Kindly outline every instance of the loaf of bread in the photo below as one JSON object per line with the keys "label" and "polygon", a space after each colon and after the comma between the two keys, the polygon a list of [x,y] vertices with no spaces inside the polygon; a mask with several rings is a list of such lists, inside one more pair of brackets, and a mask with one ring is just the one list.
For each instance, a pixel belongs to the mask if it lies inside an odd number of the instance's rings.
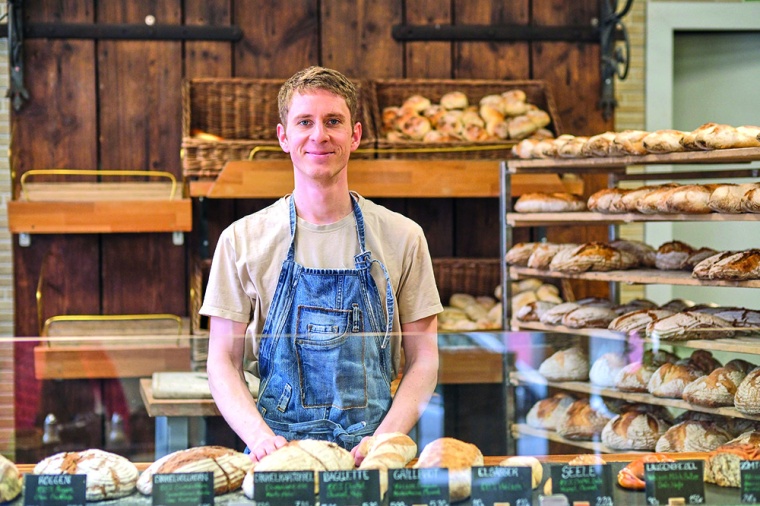
{"label": "loaf of bread", "polygon": [[519,308],[514,317],[519,321],[526,322],[538,322],[544,313],[557,305],[557,303],[537,300],[529,303]]}
{"label": "loaf of bread", "polygon": [[756,183],[747,183],[743,184],[721,184],[711,194],[708,204],[711,209],[717,212],[722,213],[738,214],[746,211],[743,209],[742,200],[745,195],[751,190],[760,188],[760,184]]}
{"label": "loaf of bread", "polygon": [[562,323],[562,317],[571,311],[580,307],[580,305],[574,302],[563,302],[545,311],[540,317],[540,322],[549,325],[558,325]]}
{"label": "loaf of bread", "polygon": [[540,364],[538,371],[543,377],[550,381],[584,381],[588,379],[589,367],[589,361],[584,351],[577,347],[571,347],[554,353]]}
{"label": "loaf of bread", "polygon": [[749,461],[756,460],[760,460],[760,447],[752,444],[744,443],[727,443],[717,448],[709,454],[705,464],[705,481],[709,483],[713,483],[723,487],[741,487],[741,481],[740,462],[744,460]]}
{"label": "loaf of bread", "polygon": [[263,458],[253,466],[248,469],[242,484],[242,489],[247,498],[254,499],[254,472],[271,471],[313,471],[315,475],[315,493],[318,493],[318,484],[317,473],[323,471],[331,471],[352,470],[355,466],[355,460],[352,454],[335,443],[319,440],[294,440]]}
{"label": "loaf of bread", "polygon": [[734,127],[730,125],[723,124],[719,124],[702,132],[696,136],[696,144],[703,149],[730,149],[737,148],[756,147],[760,146],[760,141],[757,137],[753,126]]}
{"label": "loaf of bread", "polygon": [[548,398],[538,401],[531,407],[526,416],[526,422],[529,426],[540,429],[551,430],[556,430],[558,421],[562,417],[564,413],[577,399],[569,394],[563,392],[559,392]]}
{"label": "loaf of bread", "polygon": [[743,413],[751,415],[760,415],[760,366],[749,372],[738,386],[734,399],[734,404],[737,410]]}
{"label": "loaf of bread", "polygon": [[629,363],[624,353],[613,352],[609,352],[603,354],[594,361],[589,372],[589,379],[592,384],[600,387],[609,388],[615,387],[618,374]]}
{"label": "loaf of bread", "polygon": [[22,490],[22,479],[19,471],[15,464],[2,455],[0,455],[0,503],[5,503],[13,500],[18,497]]}
{"label": "loaf of bread", "polygon": [[611,418],[610,414],[591,405],[589,399],[581,399],[574,402],[565,412],[558,422],[556,432],[561,436],[571,440],[592,440],[598,437]]}
{"label": "loaf of bread", "polygon": [[643,205],[643,201],[651,192],[659,191],[677,186],[675,183],[667,183],[659,185],[647,185],[632,189],[620,198],[620,204],[624,212],[636,213],[640,211],[638,206]]}
{"label": "loaf of bread", "polygon": [[450,437],[444,437],[432,441],[424,447],[413,468],[447,468],[449,472],[449,493],[451,502],[463,500],[470,496],[471,490],[471,467],[476,466],[481,466],[485,463],[482,453],[475,445]]}
{"label": "loaf of bread", "polygon": [[607,328],[611,321],[615,319],[618,314],[612,309],[603,307],[587,306],[582,306],[565,314],[562,319],[561,323],[569,328]]}
{"label": "loaf of bread", "polygon": [[654,372],[657,368],[650,365],[646,365],[639,361],[629,364],[621,369],[616,378],[615,384],[617,389],[626,392],[647,392],[648,383]]}
{"label": "loaf of bread", "polygon": [[82,451],[57,453],[42,460],[33,468],[33,474],[81,474],[86,475],[86,501],[97,501],[124,497],[134,492],[139,473],[135,465],[123,456],[97,449],[90,449]]}
{"label": "loaf of bread", "polygon": [[651,246],[642,241],[634,240],[616,240],[609,243],[610,246],[619,250],[627,252],[635,256],[637,260],[638,265],[642,267],[654,267],[655,265],[656,250]]}
{"label": "loaf of bread", "polygon": [[582,155],[586,157],[604,157],[609,156],[612,143],[616,136],[615,131],[609,131],[598,134],[589,137],[582,147],[581,150]]}
{"label": "loaf of bread", "polygon": [[682,398],[684,387],[704,374],[704,372],[696,368],[686,365],[666,363],[660,366],[652,375],[647,386],[649,393],[656,397],[675,398]]}
{"label": "loaf of bread", "polygon": [[533,251],[529,257],[526,264],[529,268],[541,269],[548,268],[549,265],[552,259],[556,254],[558,252],[566,247],[565,245],[552,243],[540,243]]}
{"label": "loaf of bread", "polygon": [[514,205],[514,211],[521,213],[542,213],[573,212],[582,211],[586,210],[586,202],[577,196],[570,193],[525,193],[518,198]]}
{"label": "loaf of bread", "polygon": [[541,243],[535,242],[530,242],[526,243],[517,243],[508,250],[505,256],[506,262],[511,265],[523,266],[527,265],[528,260],[533,252]]}
{"label": "loaf of bread", "polygon": [[[707,278],[712,279],[735,280],[740,281],[745,280],[760,279],[760,249],[751,249],[730,254],[713,262],[714,256],[705,260],[705,262],[712,261],[708,271]],[[700,266],[701,272],[703,271],[703,266]],[[696,265],[693,272],[697,271]]]}
{"label": "loaf of bread", "polygon": [[698,142],[698,138],[704,137],[705,133],[708,135],[719,125],[713,122],[708,122],[689,132],[685,132],[681,140],[681,143],[685,150],[690,151],[703,150],[708,149],[703,142]]}
{"label": "loaf of bread", "polygon": [[543,468],[540,462],[535,457],[527,456],[512,456],[501,461],[498,465],[505,467],[531,467],[531,476],[532,488],[535,489],[539,486],[543,478]]}
{"label": "loaf of bread", "polygon": [[392,469],[404,468],[417,454],[417,445],[408,435],[398,432],[379,434],[363,440],[358,447],[356,453],[363,458],[358,469],[379,469],[381,494],[384,495],[388,487],[387,470]]}
{"label": "loaf of bread", "polygon": [[153,462],[140,476],[137,482],[137,488],[142,494],[151,495],[153,486],[153,476],[157,474],[203,472],[212,472],[214,477],[214,495],[219,495],[234,491],[240,488],[247,473],[253,465],[249,456],[235,450],[219,446],[201,446],[171,453]]}
{"label": "loaf of bread", "polygon": [[742,212],[749,213],[760,213],[760,188],[751,188],[743,194],[741,201],[741,206]]}
{"label": "loaf of bread", "polygon": [[662,453],[675,452],[709,452],[726,443],[732,439],[729,433],[715,424],[710,422],[694,421],[685,421],[677,424],[668,429],[664,435],[658,440],[655,450]]}
{"label": "loaf of bread", "polygon": [[662,318],[675,314],[674,312],[660,309],[641,309],[620,315],[610,322],[607,329],[625,333],[629,335],[639,334],[643,337],[649,324]]}
{"label": "loaf of bread", "polygon": [[673,458],[667,455],[658,453],[651,453],[638,458],[630,463],[620,470],[617,476],[617,481],[620,486],[627,489],[638,490],[645,490],[645,464],[656,462],[676,462]]}
{"label": "loaf of bread", "polygon": [[[593,454],[580,454],[571,459],[566,464],[572,466],[593,465],[605,465],[606,461],[601,456]],[[544,495],[552,495],[553,490],[551,477],[549,477],[544,484],[543,491]]]}
{"label": "loaf of bread", "polygon": [[607,271],[632,268],[637,265],[636,257],[627,252],[616,249],[607,244],[596,242],[589,242],[567,250],[562,250],[555,255],[549,266],[551,270],[566,272]]}
{"label": "loaf of bread", "polygon": [[734,398],[739,385],[747,375],[743,370],[732,367],[726,366],[726,367],[717,368],[707,375],[697,379],[684,388],[682,396],[684,400],[696,405],[709,407],[734,406]]}
{"label": "loaf of bread", "polygon": [[654,310],[658,308],[658,305],[654,302],[645,298],[636,298],[622,304],[616,305],[613,308],[618,316],[621,316],[628,313],[641,310]]}
{"label": "loaf of bread", "polygon": [[653,154],[660,154],[685,151],[685,149],[681,142],[685,133],[683,131],[671,129],[662,129],[650,133],[642,139],[643,146],[646,151]]}
{"label": "loaf of bread", "polygon": [[656,320],[649,324],[646,330],[647,336],[657,339],[676,341],[704,339],[716,339],[733,337],[735,332],[731,323],[721,318],[708,314],[689,311],[685,311]]}
{"label": "loaf of bread", "polygon": [[630,190],[614,187],[600,190],[591,195],[587,201],[587,206],[588,210],[601,213],[610,214],[618,214],[628,212],[622,204],[622,197],[627,194]]}
{"label": "loaf of bread", "polygon": [[670,194],[679,188],[681,186],[677,184],[670,185],[666,184],[652,189],[638,199],[636,203],[636,211],[643,214],[652,214],[667,213],[667,204]]}
{"label": "loaf of bread", "polygon": [[662,204],[658,206],[658,211],[667,214],[708,214],[713,211],[709,205],[710,198],[715,187],[714,185],[705,185],[693,184],[679,186],[668,192]]}
{"label": "loaf of bread", "polygon": [[663,270],[675,270],[680,269],[683,262],[691,256],[695,251],[693,247],[681,241],[674,240],[662,244],[657,250],[655,254],[655,268]]}
{"label": "loaf of bread", "polygon": [[626,130],[616,133],[609,147],[608,152],[608,156],[640,156],[647,153],[646,149],[643,144],[643,140],[648,134],[648,132],[639,130]]}
{"label": "loaf of bread", "polygon": [[654,449],[659,438],[670,428],[669,424],[648,413],[642,413],[634,411],[628,411],[615,417],[608,422],[603,429],[601,435],[602,442],[608,447],[615,450],[626,450],[649,451]]}
{"label": "loaf of bread", "polygon": [[690,367],[695,368],[701,371],[703,375],[709,374],[718,368],[722,367],[720,361],[715,358],[709,350],[698,349],[693,351],[688,358],[683,358],[677,361],[676,364],[689,366]]}
{"label": "loaf of bread", "polygon": [[570,158],[572,159],[585,157],[582,151],[583,147],[588,140],[588,136],[575,136],[557,148],[557,157],[562,158]]}

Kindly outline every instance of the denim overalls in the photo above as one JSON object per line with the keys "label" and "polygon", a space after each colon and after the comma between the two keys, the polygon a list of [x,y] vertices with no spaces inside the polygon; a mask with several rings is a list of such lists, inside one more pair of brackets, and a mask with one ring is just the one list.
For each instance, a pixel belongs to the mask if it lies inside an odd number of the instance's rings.
{"label": "denim overalls", "polygon": [[[352,194],[353,211],[355,215],[360,253],[354,257],[355,269],[320,269],[308,268],[296,263],[294,241],[297,220],[293,196],[290,200],[290,248],[282,266],[273,300],[265,321],[259,355],[261,386],[257,405],[268,426],[277,434],[289,440],[306,438],[333,441],[348,449],[358,444],[362,437],[373,433],[389,409],[391,402],[390,386],[392,371],[389,338],[393,320],[394,304],[387,269],[365,249],[364,220],[357,201]],[[387,314],[370,271],[373,263],[377,263],[383,270],[387,283],[386,300]]]}

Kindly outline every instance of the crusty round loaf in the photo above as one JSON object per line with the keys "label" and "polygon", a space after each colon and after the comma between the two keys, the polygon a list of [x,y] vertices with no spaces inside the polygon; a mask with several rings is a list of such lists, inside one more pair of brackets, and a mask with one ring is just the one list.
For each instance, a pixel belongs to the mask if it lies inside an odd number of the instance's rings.
{"label": "crusty round loaf", "polygon": [[713,274],[712,267],[717,263],[737,253],[734,251],[723,251],[710,256],[702,260],[695,265],[692,270],[692,277],[700,279],[711,279],[711,275]]}
{"label": "crusty round loaf", "polygon": [[571,244],[540,243],[531,254],[527,261],[527,266],[531,268],[540,269],[544,269],[549,267],[551,261],[558,252],[564,249],[568,249],[578,245]]}
{"label": "crusty round loaf", "polygon": [[647,392],[647,386],[652,375],[656,368],[649,365],[644,365],[642,362],[638,361],[627,365],[620,370],[616,378],[615,384],[617,389],[628,392]]}
{"label": "crusty round loaf", "polygon": [[549,266],[550,270],[565,272],[605,271],[631,268],[637,265],[637,258],[628,252],[619,250],[607,244],[598,242],[589,242],[569,250],[562,250],[555,255]]}
{"label": "crusty round loaf", "polygon": [[404,468],[417,454],[417,445],[408,435],[400,432],[380,434],[362,440],[355,452],[363,458],[358,469],[379,469],[381,495],[384,495],[388,488],[387,470],[392,469]]}
{"label": "crusty round loaf", "polygon": [[681,241],[674,240],[662,244],[657,250],[655,256],[655,268],[663,270],[675,270],[680,269],[683,262],[696,251],[689,245]]}
{"label": "crusty round loaf", "polygon": [[556,430],[558,421],[564,413],[577,399],[569,394],[563,392],[559,392],[551,397],[538,401],[531,407],[526,416],[526,423],[530,426],[536,428],[550,430]]}
{"label": "crusty round loaf", "polygon": [[741,280],[748,280],[760,278],[760,249],[750,249],[744,251],[738,252],[721,259],[713,263],[710,267],[708,275],[708,279]]}
{"label": "crusty round loaf", "polygon": [[558,422],[556,432],[561,436],[573,440],[591,440],[599,436],[611,417],[605,413],[594,408],[590,403],[588,399],[580,399],[572,404],[565,412]]}
{"label": "crusty round loaf", "polygon": [[594,193],[587,199],[587,206],[588,210],[601,213],[610,214],[615,214],[628,212],[622,204],[622,198],[629,190],[615,187],[613,188],[605,188]]}
{"label": "crusty round loaf", "polygon": [[731,435],[726,431],[711,422],[691,421],[685,421],[677,424],[668,429],[664,435],[658,440],[655,450],[659,452],[709,452],[731,440]]}
{"label": "crusty round loaf", "polygon": [[572,347],[567,349],[558,351],[541,363],[539,367],[538,372],[548,380],[553,381],[583,381],[588,379],[589,367],[588,359],[585,353],[579,347]]}
{"label": "crusty round loaf", "polygon": [[609,352],[602,355],[594,361],[589,372],[589,376],[590,382],[594,385],[607,388],[615,387],[618,374],[628,363],[625,353]]}
{"label": "crusty round loaf", "polygon": [[603,307],[587,306],[582,306],[565,314],[562,318],[562,324],[570,328],[607,328],[611,321],[615,319],[618,314],[612,309]]}
{"label": "crusty round loaf", "polygon": [[607,329],[630,334],[644,334],[648,325],[657,320],[674,314],[674,312],[660,309],[641,309],[620,315],[610,322]]}
{"label": "crusty round loaf", "polygon": [[619,250],[628,252],[635,256],[638,261],[638,264],[643,267],[655,267],[655,262],[656,250],[651,246],[642,241],[634,240],[617,240],[609,243],[609,245]]}
{"label": "crusty round loaf", "polygon": [[707,214],[713,211],[708,204],[714,187],[705,185],[693,184],[695,185],[683,185],[678,187],[667,193],[661,206],[658,206],[658,211],[670,214]]}
{"label": "crusty round loaf", "polygon": [[749,372],[739,385],[734,398],[734,404],[737,410],[743,413],[751,415],[760,415],[760,366]]}
{"label": "crusty round loaf", "polygon": [[746,193],[751,190],[756,188],[760,188],[760,184],[756,183],[732,184],[720,184],[711,194],[708,204],[711,209],[719,213],[724,213],[737,214],[745,212],[742,205],[742,200]]}
{"label": "crusty round loaf", "polygon": [[686,385],[683,390],[682,398],[692,404],[709,407],[732,406],[737,385],[737,380],[740,381],[745,376],[741,373],[728,371],[724,368],[717,368],[708,375],[699,377],[694,381]]}
{"label": "crusty round loaf", "polygon": [[713,256],[719,252],[709,247],[703,247],[698,249],[697,249],[682,262],[679,269],[685,270],[692,271],[695,266],[704,260]]}
{"label": "crusty round loaf", "polygon": [[137,487],[140,492],[146,495],[151,495],[153,486],[153,475],[158,474],[200,472],[214,472],[214,494],[219,495],[236,490],[241,486],[248,470],[253,466],[249,456],[235,450],[219,446],[202,446],[173,452],[153,462],[140,476],[137,482]]}
{"label": "crusty round loaf", "polygon": [[678,364],[684,365],[701,370],[702,374],[705,375],[709,374],[716,369],[722,367],[722,365],[719,360],[717,360],[709,350],[699,349],[695,349],[688,358],[683,358],[676,362]]}
{"label": "crusty round loaf", "polygon": [[586,210],[586,202],[577,196],[570,193],[557,192],[553,193],[539,193],[535,192],[522,194],[514,204],[514,211],[521,213],[541,213],[564,212],[574,212]]}
{"label": "crusty round loaf", "polygon": [[506,262],[512,265],[525,266],[532,253],[541,243],[535,242],[529,242],[525,243],[517,243],[508,250],[505,256]]}
{"label": "crusty round loaf", "polygon": [[22,479],[19,471],[15,464],[1,454],[0,456],[0,503],[5,503],[13,500],[18,497],[22,490]]}
{"label": "crusty round loaf", "polygon": [[124,497],[134,492],[139,473],[135,465],[123,456],[97,449],[89,449],[84,451],[59,453],[48,457],[39,462],[34,468],[33,474],[86,474],[86,501],[97,501]]}
{"label": "crusty round loaf", "polygon": [[731,323],[719,317],[708,314],[689,311],[684,311],[670,316],[659,319],[651,323],[647,327],[646,332],[649,337],[675,341],[705,339],[716,339],[733,337],[735,332]]}
{"label": "crusty round loaf", "polygon": [[462,500],[470,496],[471,490],[471,467],[476,466],[482,466],[484,462],[483,454],[475,445],[450,437],[444,437],[432,441],[424,447],[413,468],[447,468],[449,472],[449,495],[452,502]]}
{"label": "crusty round loaf", "polygon": [[682,398],[684,387],[704,374],[704,372],[696,368],[686,365],[666,363],[660,366],[652,375],[647,386],[649,393],[656,397],[677,398]]}
{"label": "crusty round loaf", "polygon": [[617,450],[653,450],[660,437],[666,432],[670,425],[649,413],[641,413],[630,411],[615,417],[606,424],[601,435],[602,442],[609,448]]}

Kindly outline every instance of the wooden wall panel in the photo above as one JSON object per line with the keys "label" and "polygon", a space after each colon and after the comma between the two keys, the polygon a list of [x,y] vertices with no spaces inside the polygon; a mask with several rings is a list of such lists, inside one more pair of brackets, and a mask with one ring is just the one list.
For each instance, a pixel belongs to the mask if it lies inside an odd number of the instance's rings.
{"label": "wooden wall panel", "polygon": [[278,0],[261,0],[254,2],[238,1],[234,3],[234,22],[244,30],[244,39],[235,45],[234,75],[256,77],[288,77],[305,66],[319,63],[319,14],[317,0],[291,0],[285,4]]}
{"label": "wooden wall panel", "polygon": [[[405,47],[404,59],[406,66],[405,77],[412,78],[452,78],[452,43],[445,41],[426,42],[422,41],[404,43]],[[453,20],[451,0],[407,0],[404,19],[406,24],[411,25],[451,24]]]}
{"label": "wooden wall panel", "polygon": [[[209,41],[186,41],[185,46],[185,52],[183,60],[185,77],[189,78],[200,77],[230,77],[232,73],[232,46],[229,42]],[[231,0],[185,0],[184,23],[188,25],[213,26],[226,26],[231,24]]]}

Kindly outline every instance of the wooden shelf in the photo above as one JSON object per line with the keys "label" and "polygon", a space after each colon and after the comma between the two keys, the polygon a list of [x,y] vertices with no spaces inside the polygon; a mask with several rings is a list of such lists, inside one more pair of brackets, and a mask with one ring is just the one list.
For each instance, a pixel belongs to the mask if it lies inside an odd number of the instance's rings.
{"label": "wooden shelf", "polygon": [[737,287],[756,288],[760,287],[760,280],[735,281],[727,280],[703,280],[691,277],[691,271],[667,271],[652,269],[634,269],[618,271],[571,273],[515,266],[510,266],[509,271],[511,279],[529,277],[567,279],[576,279],[594,281],[617,282],[629,284],[664,284],[690,286],[714,286]]}
{"label": "wooden shelf", "polygon": [[526,436],[535,437],[584,449],[592,453],[597,454],[601,453],[606,454],[645,454],[652,452],[628,450],[615,450],[611,449],[602,443],[597,441],[585,441],[571,440],[563,437],[554,431],[534,428],[526,424],[512,424],[512,436],[517,439],[521,436]]}
{"label": "wooden shelf", "polygon": [[636,165],[669,164],[703,164],[726,163],[747,163],[760,159],[760,148],[739,148],[707,151],[694,151],[656,155],[597,158],[564,159],[560,158],[520,160],[510,160],[508,170],[511,174],[544,172],[557,173],[610,173],[616,170],[624,171],[628,166]]}
{"label": "wooden shelf", "polygon": [[554,213],[521,213],[509,212],[506,217],[506,223],[513,227],[522,227],[560,225],[570,222],[578,224],[600,225],[609,224],[621,224],[639,222],[760,222],[760,214],[729,214],[721,213],[699,214],[656,214],[652,215],[639,213],[607,214],[592,212]]}
{"label": "wooden shelf", "polygon": [[[500,192],[499,170],[501,162],[496,160],[359,160],[349,162],[349,187],[366,197],[381,198],[498,197]],[[291,192],[293,188],[293,166],[290,160],[229,161],[215,180],[189,181],[189,196],[194,197],[223,198],[278,198]],[[554,173],[538,176],[534,175],[512,179],[512,190],[515,195],[537,191],[583,193],[583,182],[578,180],[567,182]]]}
{"label": "wooden shelf", "polygon": [[168,339],[165,335],[151,338],[144,337],[145,344],[136,344],[133,337],[132,344],[100,344],[52,345],[44,343],[34,347],[34,356],[35,378],[39,380],[46,379],[114,379],[149,376],[158,371],[189,371],[191,363],[191,348],[186,339]]}
{"label": "wooden shelf", "polygon": [[175,417],[179,416],[183,417],[192,416],[222,416],[213,399],[157,399],[153,396],[152,383],[152,378],[140,378],[140,393],[149,416],[153,417],[160,416]]}
{"label": "wooden shelf", "polygon": [[598,387],[588,382],[574,381],[560,382],[548,381],[536,373],[532,374],[527,374],[519,372],[511,372],[509,380],[515,384],[521,384],[525,383],[545,386],[575,392],[624,400],[631,402],[669,407],[693,411],[697,411],[729,417],[756,420],[760,420],[760,416],[746,415],[734,408],[730,407],[709,408],[692,404],[680,399],[656,397],[648,393],[623,392],[613,388]]}

